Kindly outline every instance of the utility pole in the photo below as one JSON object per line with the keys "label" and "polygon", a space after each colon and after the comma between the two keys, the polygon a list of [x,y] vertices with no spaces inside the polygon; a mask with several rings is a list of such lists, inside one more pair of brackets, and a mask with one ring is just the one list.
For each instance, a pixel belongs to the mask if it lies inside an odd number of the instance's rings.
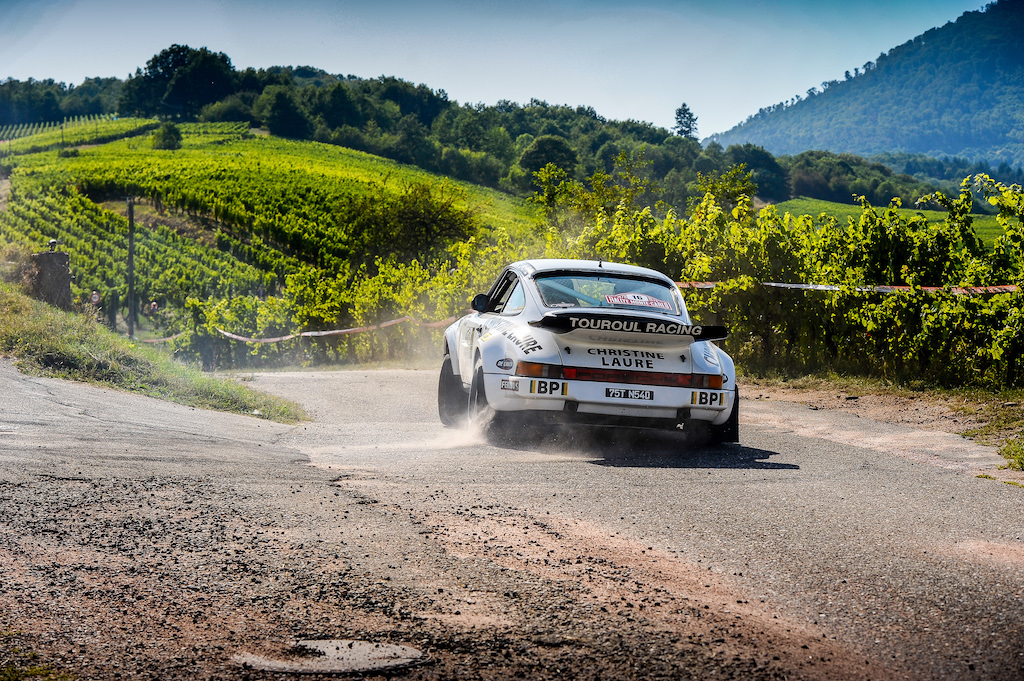
{"label": "utility pole", "polygon": [[134,205],[133,198],[129,196],[127,200],[128,228],[128,250],[127,273],[128,295],[127,320],[128,335],[130,338],[134,337],[135,299],[134,288],[134,239],[135,235],[134,220]]}

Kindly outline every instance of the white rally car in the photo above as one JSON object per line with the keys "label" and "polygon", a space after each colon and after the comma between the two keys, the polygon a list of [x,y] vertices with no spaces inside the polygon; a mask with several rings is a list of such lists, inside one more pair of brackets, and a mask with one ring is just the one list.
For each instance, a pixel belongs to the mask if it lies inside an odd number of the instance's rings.
{"label": "white rally car", "polygon": [[525,260],[506,266],[488,293],[475,296],[471,313],[445,329],[444,356],[438,386],[439,416],[445,426],[455,426],[482,416],[502,421],[518,414],[533,423],[548,419],[597,424],[680,429],[700,432],[718,442],[738,442],[738,391],[733,360],[712,342],[726,338],[725,327],[692,325],[679,288],[671,279],[652,269],[597,261],[563,260]]}

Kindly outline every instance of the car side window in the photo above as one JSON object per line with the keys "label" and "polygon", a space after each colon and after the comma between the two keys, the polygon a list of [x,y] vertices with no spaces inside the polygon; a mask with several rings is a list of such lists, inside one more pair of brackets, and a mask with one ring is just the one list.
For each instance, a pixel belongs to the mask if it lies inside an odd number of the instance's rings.
{"label": "car side window", "polygon": [[517,281],[513,287],[500,313],[500,314],[509,316],[519,314],[525,307],[525,295],[523,286],[521,282]]}
{"label": "car side window", "polygon": [[518,278],[510,272],[501,283],[492,299],[491,307],[491,311],[500,314],[504,314],[508,302],[518,282]]}

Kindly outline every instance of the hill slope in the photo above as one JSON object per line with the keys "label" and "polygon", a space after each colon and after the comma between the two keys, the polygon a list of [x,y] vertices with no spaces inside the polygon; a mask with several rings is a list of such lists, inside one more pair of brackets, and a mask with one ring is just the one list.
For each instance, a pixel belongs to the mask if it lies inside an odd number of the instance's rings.
{"label": "hill slope", "polygon": [[796,154],[813,148],[867,155],[889,152],[921,153],[936,157],[951,156],[1024,166],[1024,0],[1001,0],[979,11],[965,13],[954,23],[932,29],[858,69],[844,81],[831,81],[809,91],[808,95],[764,109],[735,128],[710,138],[724,146],[752,142],[776,154]]}

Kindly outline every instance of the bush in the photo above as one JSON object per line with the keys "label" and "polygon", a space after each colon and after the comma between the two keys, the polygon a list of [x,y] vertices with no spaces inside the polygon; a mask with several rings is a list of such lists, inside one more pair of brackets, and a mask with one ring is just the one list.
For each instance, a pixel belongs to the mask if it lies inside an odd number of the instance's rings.
{"label": "bush", "polygon": [[166,122],[159,127],[152,137],[152,146],[154,149],[169,150],[176,150],[181,148],[182,142],[182,134],[179,129],[174,123]]}

